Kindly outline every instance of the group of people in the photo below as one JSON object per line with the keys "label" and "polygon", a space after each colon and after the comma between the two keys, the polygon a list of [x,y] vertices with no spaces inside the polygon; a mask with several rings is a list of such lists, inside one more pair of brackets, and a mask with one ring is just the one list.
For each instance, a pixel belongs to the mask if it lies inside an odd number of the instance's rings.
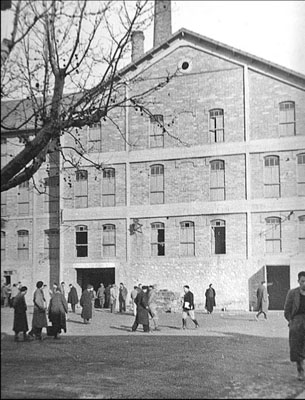
{"label": "group of people", "polygon": [[[18,283],[17,290],[12,297],[12,305],[14,309],[14,317],[13,330],[15,334],[15,341],[19,341],[19,332],[23,333],[24,340],[31,338],[42,339],[42,328],[48,327],[47,316],[52,324],[51,334],[56,340],[63,329],[66,333],[66,315],[68,311],[68,303],[71,303],[72,311],[75,312],[75,306],[78,302],[78,296],[75,288],[71,283],[67,302],[63,281],[59,287],[56,283],[50,291],[50,300],[47,308],[43,290],[45,286],[42,281],[38,281],[33,297],[34,309],[32,323],[32,327],[27,336],[28,324],[26,312],[27,308],[25,298],[28,288]],[[305,337],[305,271],[300,271],[298,275],[298,287],[289,291],[286,297],[284,308],[284,315],[288,322],[289,332],[290,360],[297,363],[298,379],[304,381]],[[157,285],[144,286],[140,284],[131,291],[131,298],[133,302],[133,311],[135,319],[131,329],[134,333],[141,323],[144,332],[151,332],[150,320],[154,323],[154,330],[160,330],[157,308]],[[83,292],[80,299],[81,313],[84,323],[88,323],[92,316],[93,301],[95,297],[100,298],[102,308],[105,300],[105,289],[102,283],[96,295],[91,284]],[[182,300],[182,329],[186,329],[187,316],[195,323],[195,328],[199,327],[195,314],[194,296],[188,285],[183,285],[184,294]],[[262,313],[267,320],[268,296],[266,282],[262,281],[257,290],[257,301],[258,311],[256,315],[256,320]],[[216,304],[215,299],[216,293],[211,283],[205,293],[206,301],[205,307],[209,314],[213,312],[213,308]],[[119,295],[119,308],[120,312],[126,311],[126,300],[128,291],[124,284],[120,282]],[[113,301],[118,297],[113,287]],[[115,302],[113,302],[112,312],[115,308]]]}

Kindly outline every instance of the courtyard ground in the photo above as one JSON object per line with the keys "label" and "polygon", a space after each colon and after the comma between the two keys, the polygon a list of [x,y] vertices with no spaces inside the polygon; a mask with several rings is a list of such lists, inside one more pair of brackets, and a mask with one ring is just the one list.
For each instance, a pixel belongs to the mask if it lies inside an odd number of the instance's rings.
{"label": "courtyard ground", "polygon": [[[137,332],[132,333],[130,328],[135,318],[131,313],[122,314],[96,309],[90,324],[84,325],[81,320],[79,307],[76,314],[68,313],[67,334],[62,334],[59,341],[46,336],[44,341],[14,342],[12,327],[13,323],[13,309],[1,308],[1,399],[73,399],[101,399],[128,398],[146,399],[151,398],[186,399],[225,398],[229,399],[250,398],[305,399],[305,383],[296,380],[296,366],[289,361],[288,328],[282,312],[269,312],[268,320],[255,321],[253,312],[216,312],[211,315],[197,311],[197,318],[200,325],[199,329],[195,329],[192,321],[188,320],[187,330],[181,330],[181,313],[160,313],[160,331],[146,334],[140,325]],[[32,307],[28,309],[28,321],[30,327],[32,316]]]}

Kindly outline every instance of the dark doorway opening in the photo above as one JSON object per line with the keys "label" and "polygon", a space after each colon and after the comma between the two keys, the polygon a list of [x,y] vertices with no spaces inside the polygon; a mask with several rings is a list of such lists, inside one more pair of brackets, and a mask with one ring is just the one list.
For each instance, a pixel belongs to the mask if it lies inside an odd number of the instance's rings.
{"label": "dark doorway opening", "polygon": [[226,252],[225,230],[225,227],[221,226],[222,227],[218,226],[214,228],[215,236],[215,254],[225,254]]}
{"label": "dark doorway opening", "polygon": [[87,284],[91,284],[96,292],[100,286],[100,283],[103,283],[106,288],[110,284],[115,284],[115,268],[86,268],[84,269],[77,269],[77,281],[78,285],[82,288],[82,291],[87,288]]}
{"label": "dark doorway opening", "polygon": [[267,286],[269,297],[269,310],[283,310],[286,296],[288,291],[290,288],[290,266],[267,266]]}

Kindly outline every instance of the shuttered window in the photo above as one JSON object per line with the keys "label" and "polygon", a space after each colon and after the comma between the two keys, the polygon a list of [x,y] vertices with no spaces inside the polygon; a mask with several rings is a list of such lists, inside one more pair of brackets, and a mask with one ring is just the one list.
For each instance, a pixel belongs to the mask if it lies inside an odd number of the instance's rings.
{"label": "shuttered window", "polygon": [[210,200],[214,201],[225,200],[225,165],[224,161],[220,160],[215,160],[210,163]]}

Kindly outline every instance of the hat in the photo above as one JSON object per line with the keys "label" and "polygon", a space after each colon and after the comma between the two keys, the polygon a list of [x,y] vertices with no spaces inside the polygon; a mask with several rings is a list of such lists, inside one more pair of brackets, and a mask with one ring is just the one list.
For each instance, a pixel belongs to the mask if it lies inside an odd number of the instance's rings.
{"label": "hat", "polygon": [[142,290],[148,289],[148,286],[142,286]]}
{"label": "hat", "polygon": [[25,286],[23,286],[20,288],[20,292],[24,292],[28,290],[29,289]]}

